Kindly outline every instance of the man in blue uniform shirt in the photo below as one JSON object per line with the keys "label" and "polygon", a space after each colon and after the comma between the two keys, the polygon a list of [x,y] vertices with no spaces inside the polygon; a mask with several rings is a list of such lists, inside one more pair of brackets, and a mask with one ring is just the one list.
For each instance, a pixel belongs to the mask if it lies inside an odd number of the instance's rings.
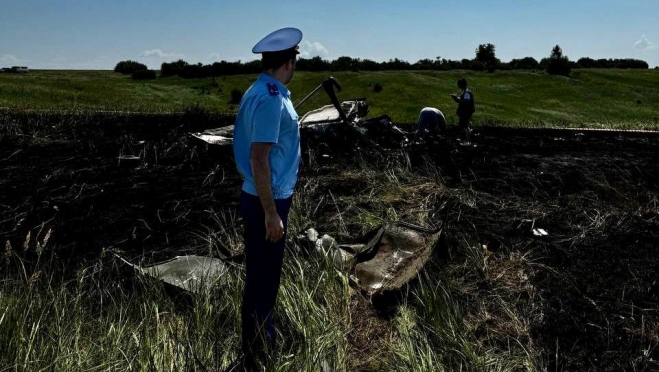
{"label": "man in blue uniform shirt", "polygon": [[244,180],[240,197],[240,208],[244,223],[244,235],[246,262],[246,275],[242,308],[242,347],[248,364],[252,363],[267,350],[272,350],[275,345],[275,334],[273,313],[280,281],[287,227],[288,212],[290,208],[300,160],[300,143],[298,117],[290,98],[290,93],[286,87],[294,74],[298,44],[302,38],[302,32],[295,28],[283,28],[268,35],[253,47],[252,53],[262,53],[263,72],[243,96],[234,128],[233,147],[237,167]]}

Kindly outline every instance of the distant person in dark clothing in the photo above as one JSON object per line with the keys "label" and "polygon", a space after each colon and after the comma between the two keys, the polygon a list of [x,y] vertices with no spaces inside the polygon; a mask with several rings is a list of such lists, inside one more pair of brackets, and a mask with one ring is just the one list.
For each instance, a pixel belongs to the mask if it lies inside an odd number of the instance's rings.
{"label": "distant person in dark clothing", "polygon": [[466,79],[462,78],[458,80],[457,85],[462,91],[460,95],[454,93],[450,95],[458,105],[456,113],[459,119],[459,126],[463,133],[463,140],[460,145],[467,146],[471,146],[471,118],[475,110],[475,103],[473,93],[468,88],[468,84]]}

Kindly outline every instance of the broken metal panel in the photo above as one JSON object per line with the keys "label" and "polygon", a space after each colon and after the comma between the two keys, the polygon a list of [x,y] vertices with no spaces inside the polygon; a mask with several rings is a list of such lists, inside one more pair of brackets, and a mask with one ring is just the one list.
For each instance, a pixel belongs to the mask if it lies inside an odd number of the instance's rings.
{"label": "broken metal panel", "polygon": [[187,256],[178,256],[170,260],[160,263],[147,266],[141,266],[134,264],[119,256],[117,257],[140,273],[157,279],[187,291],[195,293],[203,292],[223,279],[229,268],[221,259],[194,255]]}
{"label": "broken metal panel", "polygon": [[430,230],[403,224],[393,224],[381,227],[373,238],[367,244],[366,250],[356,255],[356,262],[349,271],[350,280],[359,290],[368,295],[375,295],[386,291],[399,290],[403,286],[416,277],[418,273],[429,260],[433,251],[439,240],[442,230]]}
{"label": "broken metal panel", "polygon": [[410,281],[414,279],[430,258],[441,237],[441,228],[429,229],[401,222],[397,224],[385,225],[365,235],[361,240],[367,243],[338,244],[328,235],[320,236],[314,229],[307,230],[304,235],[298,236],[298,243],[327,255],[331,255],[335,269],[349,277],[351,285],[364,294],[374,296],[387,291],[394,291],[399,290]]}
{"label": "broken metal panel", "polygon": [[[327,123],[334,122],[338,124],[343,122],[342,118],[338,111],[334,105],[327,105],[320,108],[307,112],[300,120],[300,126],[303,127],[310,124]],[[341,108],[349,122],[355,122],[366,116],[368,114],[370,107],[366,100],[362,98],[359,99],[344,101],[340,104]]]}
{"label": "broken metal panel", "polygon": [[208,129],[203,132],[199,133],[190,133],[190,135],[207,143],[213,145],[229,145],[233,143],[233,135],[234,125],[222,127],[220,128]]}
{"label": "broken metal panel", "polygon": [[308,112],[300,119],[300,125],[310,124],[314,123],[335,122],[339,122],[341,119],[338,111],[332,105],[328,105]]}
{"label": "broken metal panel", "polygon": [[212,135],[203,133],[195,133],[190,135],[205,142],[214,145],[218,145],[231,144],[233,143],[233,139],[229,137],[220,136],[216,135]]}

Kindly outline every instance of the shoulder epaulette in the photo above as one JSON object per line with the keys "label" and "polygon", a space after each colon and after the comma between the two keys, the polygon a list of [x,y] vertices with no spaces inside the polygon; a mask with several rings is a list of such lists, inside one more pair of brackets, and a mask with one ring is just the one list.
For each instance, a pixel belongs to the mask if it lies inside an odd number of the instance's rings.
{"label": "shoulder epaulette", "polygon": [[279,93],[279,91],[276,85],[272,83],[267,83],[268,90],[270,95],[278,95]]}

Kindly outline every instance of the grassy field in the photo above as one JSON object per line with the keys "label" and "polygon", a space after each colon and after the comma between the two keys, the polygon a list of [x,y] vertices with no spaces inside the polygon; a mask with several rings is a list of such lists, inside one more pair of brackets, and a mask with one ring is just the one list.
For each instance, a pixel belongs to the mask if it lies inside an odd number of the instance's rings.
{"label": "grassy field", "polygon": [[[427,106],[436,107],[445,112],[449,124],[456,123],[455,104],[448,95],[457,91],[456,82],[459,77],[466,77],[476,97],[477,111],[474,117],[474,125],[543,126],[563,126],[605,128],[635,128],[656,129],[659,125],[659,70],[607,70],[588,69],[573,71],[572,77],[550,76],[542,72],[520,71],[500,71],[493,73],[465,71],[336,72],[299,72],[289,86],[297,103],[327,77],[333,75],[345,89],[337,94],[340,100],[366,96],[371,104],[371,116],[389,114],[397,123],[415,123],[420,109]],[[231,112],[236,110],[236,105],[230,103],[232,89],[246,90],[255,77],[251,75],[220,77],[216,79],[184,79],[173,77],[146,82],[133,80],[127,76],[108,71],[33,71],[28,74],[0,74],[0,107],[32,109],[79,111],[94,110],[109,110],[151,112],[177,112],[191,106],[198,106],[212,111]],[[299,108],[300,114],[330,102],[327,96],[321,91]],[[384,88],[379,92],[374,91],[376,83]]]}

